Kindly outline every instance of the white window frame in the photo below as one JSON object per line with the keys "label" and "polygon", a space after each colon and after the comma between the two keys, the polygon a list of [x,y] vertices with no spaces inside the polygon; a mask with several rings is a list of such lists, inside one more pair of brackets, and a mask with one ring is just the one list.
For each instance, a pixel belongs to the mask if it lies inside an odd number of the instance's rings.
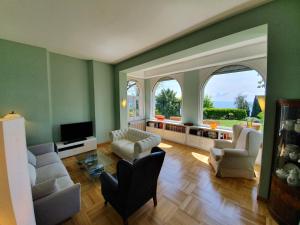
{"label": "white window frame", "polygon": [[[129,114],[129,107],[128,94],[127,97],[127,112],[128,122],[137,121],[135,120],[140,120],[144,119],[145,116],[144,115],[145,110],[144,109],[144,89],[142,84],[141,86],[141,81],[140,81],[136,79],[128,78],[128,82],[130,81],[134,81],[138,90],[138,94],[139,108],[139,114],[138,116],[130,117]],[[138,97],[135,97],[135,101],[136,99]]]}

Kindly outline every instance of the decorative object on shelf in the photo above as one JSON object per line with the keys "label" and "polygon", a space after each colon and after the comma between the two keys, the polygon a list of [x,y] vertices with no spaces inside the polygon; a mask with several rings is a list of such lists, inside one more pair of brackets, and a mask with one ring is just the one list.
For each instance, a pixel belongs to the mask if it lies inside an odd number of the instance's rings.
{"label": "decorative object on shelf", "polygon": [[7,114],[2,118],[7,119],[11,119],[20,118],[21,116],[21,115],[16,113],[15,111],[11,111],[11,112]]}
{"label": "decorative object on shelf", "polygon": [[186,126],[191,126],[195,125],[191,122],[187,122],[183,124]]}
{"label": "decorative object on shelf", "polygon": [[300,185],[299,172],[295,167],[294,169],[290,170],[289,174],[287,178],[287,181],[288,185],[293,186],[298,186]]}
{"label": "decorative object on shelf", "polygon": [[283,128],[289,131],[292,131],[294,128],[295,120],[285,120],[284,123]]}
{"label": "decorative object on shelf", "polygon": [[298,225],[300,220],[300,134],[295,130],[296,124],[298,124],[300,116],[300,100],[286,100],[282,99],[277,101],[276,120],[274,144],[273,159],[270,194],[268,205],[270,212],[279,224],[293,224]]}
{"label": "decorative object on shelf", "polygon": [[276,171],[276,175],[281,179],[287,179],[287,178],[289,175],[289,173],[285,170],[281,168],[282,169],[277,169]]}
{"label": "decorative object on shelf", "polygon": [[161,115],[155,115],[155,118],[158,120],[164,120],[165,118],[165,116]]}
{"label": "decorative object on shelf", "polygon": [[294,124],[294,128],[295,132],[300,133],[300,119],[297,119],[297,121],[295,125]]}
{"label": "decorative object on shelf", "polygon": [[253,120],[253,118],[249,117],[247,120],[247,128],[252,128]]}
{"label": "decorative object on shelf", "polygon": [[212,129],[216,129],[218,125],[219,124],[215,121],[211,121],[210,124],[210,128]]}

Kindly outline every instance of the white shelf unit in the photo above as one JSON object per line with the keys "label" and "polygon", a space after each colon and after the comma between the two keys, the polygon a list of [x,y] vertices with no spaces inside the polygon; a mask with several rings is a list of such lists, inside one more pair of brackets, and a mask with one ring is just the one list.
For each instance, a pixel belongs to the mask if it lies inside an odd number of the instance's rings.
{"label": "white shelf unit", "polygon": [[64,158],[68,157],[82,153],[93,150],[97,149],[97,142],[96,137],[92,136],[91,137],[87,137],[86,140],[79,141],[67,144],[64,144],[64,142],[58,142],[56,143],[58,154],[60,158]]}
{"label": "white shelf unit", "polygon": [[213,147],[214,143],[214,139],[221,139],[232,140],[232,131],[223,129],[212,129],[206,126],[186,126],[180,122],[170,121],[148,120],[146,125],[146,131],[157,134],[161,136],[161,138],[172,141],[174,142],[209,151],[211,147]]}

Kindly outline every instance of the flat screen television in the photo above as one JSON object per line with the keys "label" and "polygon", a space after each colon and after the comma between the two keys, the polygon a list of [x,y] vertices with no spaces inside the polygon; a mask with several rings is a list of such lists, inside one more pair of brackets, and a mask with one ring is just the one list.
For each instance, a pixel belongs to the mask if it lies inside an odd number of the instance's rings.
{"label": "flat screen television", "polygon": [[61,132],[61,141],[66,142],[72,142],[86,139],[86,137],[93,136],[93,125],[92,121],[87,121],[89,122],[84,122],[68,124],[63,124],[60,126]]}

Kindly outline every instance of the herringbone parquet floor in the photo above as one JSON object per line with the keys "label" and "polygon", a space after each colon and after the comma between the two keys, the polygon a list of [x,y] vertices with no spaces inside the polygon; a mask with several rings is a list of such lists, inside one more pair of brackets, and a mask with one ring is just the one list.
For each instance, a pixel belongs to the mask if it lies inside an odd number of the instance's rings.
{"label": "herringbone parquet floor", "polygon": [[[214,225],[264,224],[271,225],[276,224],[267,211],[265,203],[257,200],[258,178],[254,180],[224,178],[222,179],[215,177],[208,163],[208,154],[207,152],[171,142],[163,141],[160,146],[167,152],[163,167],[159,178],[158,187],[158,204],[156,208],[152,207],[154,202],[150,201],[133,215],[129,219],[129,225],[195,225],[193,224]],[[75,157],[71,157],[64,160],[64,163],[70,173],[73,180],[81,183],[81,198],[82,204],[81,211],[76,215],[64,223],[64,225],[122,225],[122,220],[113,208],[109,205],[105,207],[103,198],[101,194],[99,181],[91,181],[85,173],[78,168]],[[100,147],[100,149],[113,159],[114,163],[108,170],[114,173],[116,163],[118,158],[111,153],[109,143]]]}

